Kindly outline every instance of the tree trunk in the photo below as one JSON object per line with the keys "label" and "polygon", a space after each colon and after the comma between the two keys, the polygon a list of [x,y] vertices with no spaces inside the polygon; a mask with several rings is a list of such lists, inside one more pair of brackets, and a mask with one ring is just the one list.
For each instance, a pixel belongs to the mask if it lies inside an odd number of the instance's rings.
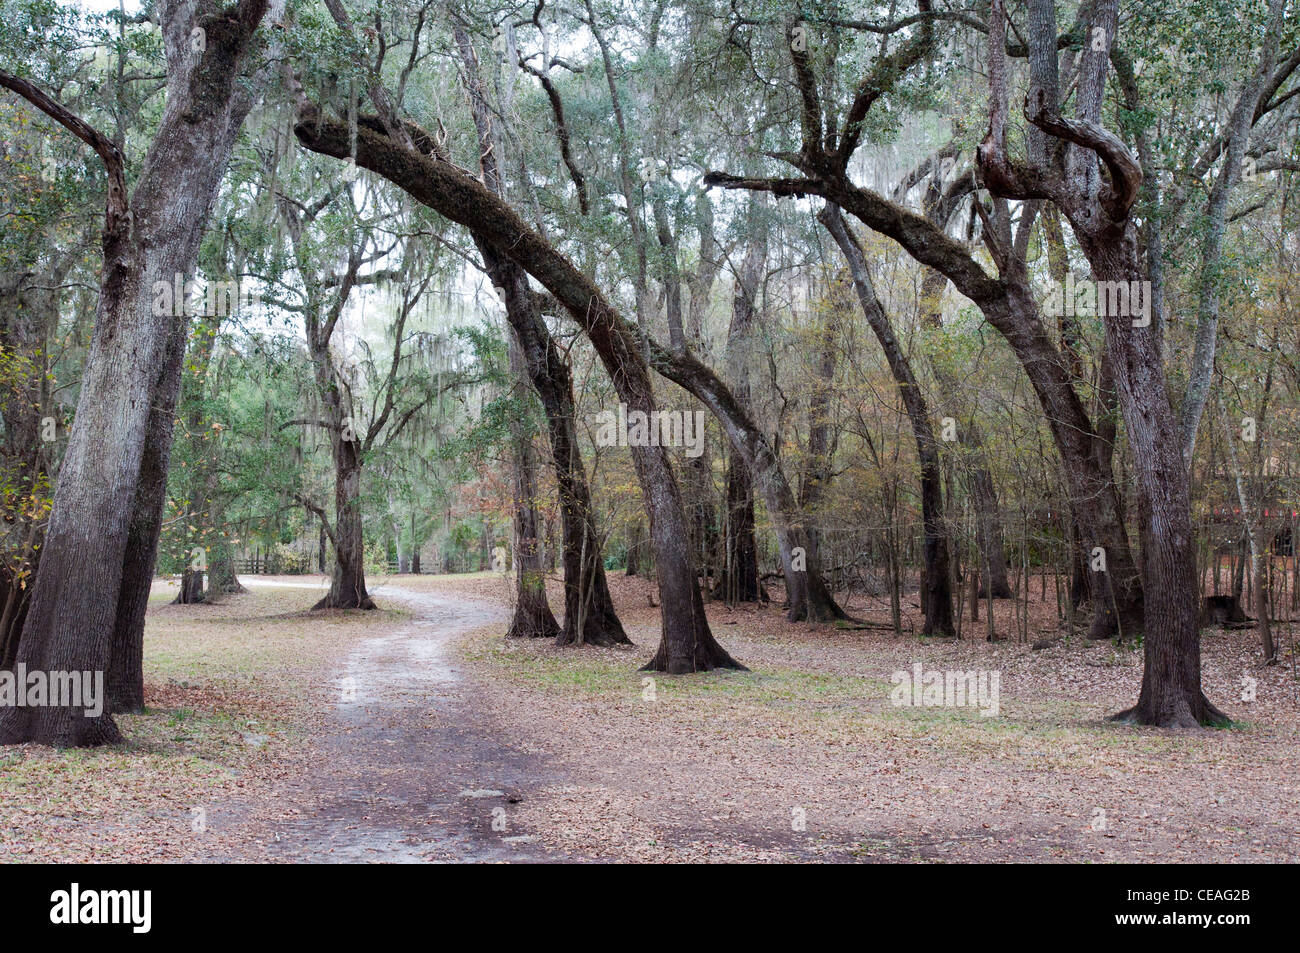
{"label": "tree trunk", "polygon": [[222,594],[233,594],[247,591],[238,579],[234,557],[226,544],[222,544],[214,557],[209,562],[209,587],[211,592]]}
{"label": "tree trunk", "polygon": [[[267,10],[267,0],[245,0],[234,10],[199,19],[191,7],[167,8],[163,30],[168,60],[168,93],[161,122],[128,207],[120,168],[112,182],[104,238],[104,268],[94,333],[82,380],[77,412],[58,481],[44,551],[16,661],[31,671],[110,672],[116,638],[115,626],[135,510],[136,487],[150,427],[158,368],[165,364],[168,335],[185,318],[155,311],[153,281],[169,281],[192,270],[202,232],[231,148],[250,102],[237,81],[249,40]],[[89,746],[122,740],[109,706],[99,717],[86,717],[82,710],[50,706],[8,709],[0,715],[0,743],[32,742],[62,746]],[[201,21],[209,38],[201,56],[190,49],[190,30]],[[101,135],[95,147],[121,161]],[[134,575],[135,587],[149,583]]]}
{"label": "tree trunk", "polygon": [[629,577],[637,576],[640,571],[640,558],[643,539],[643,524],[638,520],[631,525],[628,531],[628,537],[625,575]]}
{"label": "tree trunk", "polygon": [[[1142,544],[1145,636],[1144,641],[1145,668],[1137,706],[1115,715],[1115,719],[1179,728],[1228,721],[1227,716],[1210,703],[1202,691],[1195,552],[1191,526],[1188,471],[1177,439],[1177,422],[1168,398],[1159,350],[1152,328],[1134,328],[1128,315],[1106,315],[1107,344],[1136,466]],[[1129,225],[1119,240],[1100,240],[1072,220],[1097,281],[1140,280],[1133,225]]]}
{"label": "tree trunk", "polygon": [[179,591],[172,604],[199,604],[204,602],[204,571],[193,569],[187,567],[183,572]]}
{"label": "tree trunk", "polygon": [[368,594],[365,581],[365,556],[360,494],[361,467],[355,439],[346,440],[341,433],[334,432],[335,490],[335,522],[333,535],[335,561],[329,593],[313,606],[313,610],[328,609],[375,609],[376,605]]}
{"label": "tree trunk", "polygon": [[[515,445],[514,568],[516,579],[516,596],[513,619],[507,632],[507,637],[538,638],[556,638],[561,630],[548,604],[539,543],[539,522],[536,504],[536,458],[527,417],[512,422],[512,438]],[[512,372],[521,380],[525,377],[524,358],[516,336],[511,339],[509,353]]]}
{"label": "tree trunk", "polygon": [[950,557],[946,529],[943,523],[942,473],[937,444],[927,407],[918,382],[892,328],[890,321],[874,291],[863,253],[835,205],[829,203],[818,216],[845,256],[862,309],[880,344],[895,380],[909,417],[921,470],[922,517],[924,528],[924,569],[921,591],[925,635],[955,636],[950,577]]}
{"label": "tree trunk", "polygon": [[734,451],[728,459],[727,476],[726,559],[713,593],[714,597],[724,600],[729,604],[760,601],[761,595],[755,535],[755,514],[753,484],[747,469]]}
{"label": "tree trunk", "polygon": [[[124,568],[114,628],[112,655],[106,681],[111,710],[120,713],[137,713],[144,710],[143,638],[147,608],[153,580],[167,488],[174,417],[181,384],[181,373],[186,340],[185,324],[179,321],[168,338],[166,355],[154,389],[156,405],[150,415],[123,564]],[[196,591],[188,568],[176,601],[201,602],[203,598],[203,574],[198,574]]]}
{"label": "tree trunk", "polygon": [[[630,327],[590,280],[483,184],[439,159],[406,148],[382,130],[383,123],[360,121],[355,132],[356,163],[392,181],[422,203],[464,226],[538,279],[584,328],[618,393],[631,410],[653,413],[655,405],[649,373]],[[703,608],[679,488],[663,447],[634,447],[631,452],[649,516],[661,601],[662,630],[660,647],[646,669],[676,673],[703,671],[718,667],[743,668],[713,639]],[[323,115],[310,103],[300,96],[295,134],[307,148],[342,159],[353,155],[349,124]],[[433,143],[432,137],[408,123],[404,126],[417,142]]]}

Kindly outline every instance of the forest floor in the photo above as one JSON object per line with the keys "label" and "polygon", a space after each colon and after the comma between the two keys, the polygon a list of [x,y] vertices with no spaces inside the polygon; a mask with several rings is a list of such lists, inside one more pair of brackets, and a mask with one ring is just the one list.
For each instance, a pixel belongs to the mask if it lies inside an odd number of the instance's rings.
{"label": "forest floor", "polygon": [[[995,628],[1007,641],[985,641],[986,610],[961,641],[919,638],[917,607],[905,599],[903,632],[788,624],[778,608],[708,607],[714,635],[749,671],[669,677],[638,672],[659,637],[651,584],[616,574],[609,579],[634,648],[561,650],[547,642],[505,641],[510,584],[490,574],[382,578],[371,583],[380,611],[308,613],[321,588],[317,577],[256,577],[248,591],[215,605],[169,606],[175,587],[157,583],[146,635],[147,714],[118,718],[130,744],[105,751],[58,751],[32,746],[0,748],[0,861],[169,861],[703,860],[960,861],[1295,861],[1300,858],[1300,715],[1291,634],[1281,628],[1284,666],[1260,667],[1252,630],[1203,632],[1206,694],[1236,719],[1230,729],[1182,732],[1120,726],[1104,718],[1135,700],[1141,677],[1141,648],[1069,638],[1056,622],[1055,595],[1032,586],[1024,630],[1016,624],[1024,604],[995,602]],[[891,704],[894,674],[922,670],[998,673],[997,715],[973,705],[918,707]],[[880,625],[890,619],[887,603],[856,598],[847,604],[854,615]]]}

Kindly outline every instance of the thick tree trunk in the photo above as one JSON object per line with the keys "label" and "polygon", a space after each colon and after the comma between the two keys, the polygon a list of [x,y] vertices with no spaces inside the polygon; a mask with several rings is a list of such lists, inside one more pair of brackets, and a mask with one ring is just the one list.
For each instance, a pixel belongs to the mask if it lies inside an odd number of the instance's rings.
{"label": "thick tree trunk", "polygon": [[[1029,57],[1030,89],[1026,96],[1028,118],[1041,134],[1055,138],[1054,148],[1039,150],[1028,170],[1007,157],[1005,124],[1008,102],[1005,55],[1006,15],[1002,0],[993,0],[990,9],[990,126],[979,152],[984,182],[998,196],[1049,200],[1065,213],[1096,280],[1138,289],[1142,280],[1133,210],[1142,186],[1142,167],[1121,139],[1101,126],[1106,79],[1110,68],[1110,46],[1118,27],[1118,0],[1097,0],[1090,14],[1096,41],[1080,50],[1072,118],[1061,116],[1054,4],[1041,0],[1034,2]],[[1101,377],[1113,379],[1133,453],[1141,543],[1145,666],[1138,704],[1115,718],[1168,727],[1187,727],[1227,721],[1201,691],[1201,663],[1198,627],[1199,589],[1190,514],[1188,470],[1179,444],[1177,422],[1169,398],[1157,325],[1135,321],[1130,308],[1105,308],[1106,356]],[[1109,476],[1110,440],[1094,440],[1096,467]],[[1125,581],[1114,572],[1097,573],[1114,599],[1125,594]],[[1085,513],[1090,499],[1075,499],[1076,512]]]}
{"label": "thick tree trunk", "polygon": [[375,609],[376,605],[368,594],[365,581],[365,556],[360,494],[361,469],[356,440],[345,440],[342,434],[334,432],[335,488],[335,520],[333,538],[335,549],[335,561],[329,593],[313,606],[313,610],[328,609]]}
{"label": "thick tree trunk", "polygon": [[[539,544],[539,522],[536,504],[536,455],[533,448],[531,431],[526,418],[512,422],[515,456],[514,545],[513,561],[516,578],[516,597],[513,617],[507,633],[508,637],[533,638],[556,638],[561,630],[549,606]],[[520,379],[525,378],[525,361],[517,337],[512,339],[509,348],[511,369]]]}
{"label": "thick tree trunk", "polygon": [[187,568],[182,573],[180,589],[172,604],[199,604],[205,602],[204,589],[204,571]]}
{"label": "thick tree trunk", "polygon": [[1012,313],[1031,314],[1037,310],[1028,286],[1019,280],[1008,283],[1010,307],[1007,312],[996,311],[1000,328],[1019,356],[1044,410],[1062,461],[1071,509],[1082,531],[1085,560],[1104,554],[1105,570],[1090,572],[1093,617],[1087,637],[1100,640],[1119,634],[1131,639],[1141,631],[1143,620],[1142,584],[1123,522],[1120,496],[1107,464],[1111,448],[1099,439],[1096,429],[1082,406],[1056,351],[1038,323],[1032,325],[1011,317]]}
{"label": "thick tree trunk", "polygon": [[[111,664],[105,680],[112,711],[122,713],[136,713],[144,710],[143,639],[146,613],[155,570],[167,488],[174,418],[180,387],[182,366],[186,340],[185,323],[179,321],[169,336],[166,354],[155,387],[155,402],[148,426],[123,564],[124,568],[114,628]],[[201,602],[203,598],[203,573],[197,574],[197,591],[187,568],[177,602]]]}
{"label": "thick tree trunk", "polygon": [[[188,275],[236,133],[248,108],[237,80],[250,38],[267,9],[267,0],[245,0],[237,7],[192,20],[193,8],[167,8],[162,26],[168,58],[168,94],[161,122],[128,208],[120,177],[111,183],[101,293],[76,416],[61,470],[34,594],[16,660],[30,671],[107,673],[111,668],[116,619],[135,509],[136,485],[148,435],[159,367],[165,363],[168,336],[179,317],[155,312],[152,282]],[[9,709],[0,714],[0,743],[34,742],[62,746],[86,746],[122,740],[109,706],[100,717],[87,717],[83,710],[53,706]],[[195,56],[189,34],[199,22],[207,32],[205,51]]]}
{"label": "thick tree trunk", "polygon": [[[1145,666],[1138,704],[1114,717],[1143,724],[1184,727],[1226,722],[1228,717],[1209,702],[1202,691],[1195,552],[1190,515],[1189,476],[1177,438],[1177,422],[1168,397],[1160,355],[1153,328],[1134,328],[1128,315],[1107,315],[1105,320],[1108,351],[1135,460],[1142,544],[1145,630],[1144,644]],[[1130,224],[1119,238],[1099,238],[1088,231],[1094,223],[1072,222],[1098,281],[1140,281],[1134,227]]]}

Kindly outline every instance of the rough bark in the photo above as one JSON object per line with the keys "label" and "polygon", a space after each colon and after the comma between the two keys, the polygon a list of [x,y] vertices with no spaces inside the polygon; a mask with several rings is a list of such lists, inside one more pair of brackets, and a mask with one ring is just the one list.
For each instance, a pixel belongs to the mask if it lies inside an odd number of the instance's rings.
{"label": "rough bark", "polygon": [[[144,709],[143,636],[146,613],[155,570],[166,495],[174,416],[179,393],[186,336],[185,323],[179,321],[170,334],[164,359],[154,386],[154,405],[150,416],[123,561],[123,573],[114,628],[112,655],[106,681],[111,710],[121,713],[137,713]],[[188,568],[177,601],[201,602],[203,597],[203,573],[197,574],[197,584]]]}
{"label": "rough bark", "polygon": [[[332,433],[332,454],[335,470],[335,513],[334,526],[329,534],[334,547],[335,557],[329,593],[313,606],[313,610],[330,609],[372,609],[377,608],[365,587],[364,540],[360,495],[361,469],[357,439],[346,439],[336,431]],[[324,520],[324,512],[317,515]]]}
{"label": "rough bark", "polygon": [[[507,637],[530,638],[556,638],[560,632],[560,627],[549,607],[545,585],[545,577],[539,543],[539,522],[536,500],[536,455],[533,445],[533,435],[526,417],[521,416],[512,423],[515,461],[513,515],[514,532],[513,549],[513,563],[516,579],[516,596],[513,617],[507,633]],[[521,381],[526,380],[523,358],[518,340],[512,340],[509,349],[511,370]]]}
{"label": "rough bark", "polygon": [[[236,114],[237,80],[252,35],[267,9],[267,0],[245,0],[227,9],[165,5],[161,11],[168,64],[168,95],[158,130],[128,204],[120,155],[110,141],[69,114],[54,115],[99,152],[111,174],[104,238],[104,266],[94,332],[75,419],[55,494],[45,548],[17,657],[30,670],[108,672],[114,650],[114,631],[135,504],[136,486],[145,451],[157,377],[175,316],[154,314],[152,281],[189,273],[241,116]],[[77,709],[50,707],[9,709],[0,715],[0,741],[86,746],[122,740],[109,708],[96,719]],[[200,23],[208,39],[201,55],[191,52],[190,31]]]}
{"label": "rough bark", "polygon": [[[1157,327],[1136,325],[1129,314],[1106,313],[1106,355],[1133,452],[1143,557],[1144,675],[1138,703],[1114,718],[1167,727],[1190,727],[1227,721],[1202,693],[1195,549],[1191,531],[1189,475],[1178,439],[1178,422],[1169,399]],[[1032,167],[1021,167],[1007,157],[1005,125],[1007,102],[1004,55],[1006,20],[1002,0],[992,0],[990,22],[990,128],[981,147],[981,169],[991,190],[1000,197],[1050,200],[1065,214],[1097,281],[1135,282],[1142,280],[1133,210],[1142,183],[1142,167],[1123,141],[1100,125],[1109,58],[1118,23],[1117,0],[1097,0],[1091,11],[1094,30],[1105,42],[1086,45],[1080,56],[1073,117],[1059,114],[1055,48],[1049,54],[1042,36],[1031,37],[1030,78],[1027,119],[1060,146]],[[1044,25],[1040,33],[1055,35],[1055,8],[1051,0],[1031,0],[1034,21]]]}

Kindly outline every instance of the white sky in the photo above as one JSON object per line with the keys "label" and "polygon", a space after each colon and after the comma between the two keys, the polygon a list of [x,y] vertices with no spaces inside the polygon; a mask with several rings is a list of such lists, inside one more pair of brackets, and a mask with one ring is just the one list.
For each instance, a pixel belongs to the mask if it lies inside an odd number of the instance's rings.
{"label": "white sky", "polygon": [[[119,0],[58,0],[62,6],[79,6],[93,12],[100,13],[119,9]],[[128,15],[138,12],[141,6],[140,0],[123,0],[122,5]]]}

